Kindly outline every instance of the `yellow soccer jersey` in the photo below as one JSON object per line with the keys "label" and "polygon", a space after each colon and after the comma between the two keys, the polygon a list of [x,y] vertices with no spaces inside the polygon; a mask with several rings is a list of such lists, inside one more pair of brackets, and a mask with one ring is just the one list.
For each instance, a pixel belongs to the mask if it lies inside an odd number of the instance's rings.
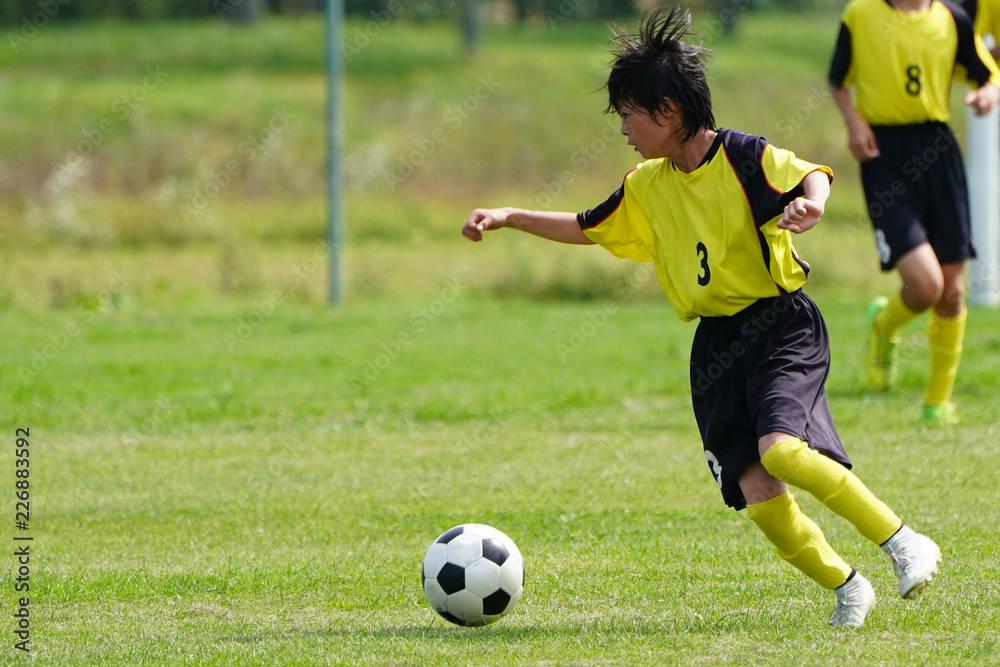
{"label": "yellow soccer jersey", "polygon": [[831,85],[846,88],[855,87],[855,103],[862,118],[871,125],[904,125],[935,121],[950,122],[950,87],[955,77],[977,88],[991,80],[1000,86],[1000,71],[977,34],[967,13],[957,5],[943,0],[933,0],[928,9],[912,15],[897,9],[887,0],[851,0],[843,11],[841,28],[829,74]]}
{"label": "yellow soccer jersey", "polygon": [[627,175],[621,188],[600,206],[577,215],[585,235],[617,256],[654,263],[660,284],[678,317],[686,322],[701,316],[732,316],[760,299],[797,291],[806,282],[809,266],[797,257],[788,231],[776,228],[785,205],[802,194],[801,182],[808,173],[820,169],[832,177],[831,169],[798,159],[793,153],[768,144],[764,138],[722,129],[702,164],[691,173],[683,173],[667,158],[645,161]]}
{"label": "yellow soccer jersey", "polygon": [[963,8],[972,16],[976,32],[981,36],[992,35],[994,45],[1000,44],[1000,0],[971,0],[963,4]]}

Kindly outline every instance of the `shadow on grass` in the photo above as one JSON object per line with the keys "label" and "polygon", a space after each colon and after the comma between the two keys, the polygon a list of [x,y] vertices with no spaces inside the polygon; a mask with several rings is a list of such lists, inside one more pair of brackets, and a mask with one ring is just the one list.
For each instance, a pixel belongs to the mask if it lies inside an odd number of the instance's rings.
{"label": "shadow on grass", "polygon": [[503,622],[485,627],[463,627],[436,621],[422,625],[390,625],[379,628],[356,628],[334,627],[318,629],[289,629],[288,634],[296,637],[332,640],[347,640],[364,643],[396,639],[468,644],[470,641],[485,645],[497,643],[504,644],[526,640],[536,640],[547,636],[561,638],[615,636],[646,637],[661,637],[665,635],[713,635],[743,632],[748,627],[763,627],[772,625],[776,622],[794,625],[785,614],[777,616],[766,614],[760,610],[745,607],[708,613],[704,616],[692,612],[679,617],[630,619],[613,619],[595,618],[589,621],[553,619],[551,624],[539,625],[505,626]]}

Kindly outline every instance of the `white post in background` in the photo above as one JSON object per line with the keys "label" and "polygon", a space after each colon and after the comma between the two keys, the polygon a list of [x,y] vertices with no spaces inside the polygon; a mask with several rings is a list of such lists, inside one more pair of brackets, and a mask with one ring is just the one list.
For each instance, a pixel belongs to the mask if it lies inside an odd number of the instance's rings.
{"label": "white post in background", "polygon": [[[967,164],[973,244],[977,252],[977,259],[970,261],[968,275],[968,299],[971,304],[994,307],[1000,304],[1000,108],[995,108],[988,114],[978,118],[970,108],[968,113]],[[988,48],[992,48],[994,41],[991,35],[985,35],[984,40]]]}
{"label": "white post in background", "polygon": [[343,78],[342,31],[344,12],[344,0],[327,0],[326,63],[328,87],[326,117],[327,135],[328,221],[327,242],[330,253],[329,262],[329,300],[331,304],[341,304],[343,292],[341,262],[341,248],[343,241],[343,212],[341,178],[341,164],[342,132],[340,87]]}

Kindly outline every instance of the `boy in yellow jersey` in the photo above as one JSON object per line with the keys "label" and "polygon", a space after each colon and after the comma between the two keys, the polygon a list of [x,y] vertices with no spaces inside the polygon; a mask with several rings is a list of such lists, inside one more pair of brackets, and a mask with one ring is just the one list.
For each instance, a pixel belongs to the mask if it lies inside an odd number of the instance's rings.
{"label": "boy in yellow jersey", "polygon": [[979,114],[988,113],[1000,99],[1000,73],[965,11],[950,2],[935,0],[851,0],[846,6],[828,78],[834,98],[847,124],[850,149],[861,164],[861,177],[883,271],[897,269],[902,280],[900,292],[873,301],[869,308],[870,327],[865,349],[865,369],[875,389],[889,390],[897,379],[900,330],[925,310],[932,309],[929,325],[930,372],[921,415],[930,420],[949,423],[958,421],[951,400],[965,333],[964,264],[976,255],[972,245],[967,185],[960,149],[948,125],[950,118],[949,92],[953,78],[965,79],[974,87],[963,100]]}
{"label": "boy in yellow jersey", "polygon": [[759,137],[716,127],[703,59],[707,50],[683,42],[691,20],[687,13],[678,8],[646,17],[637,35],[616,34],[617,49],[607,84],[610,111],[621,115],[621,132],[645,161],[625,176],[622,186],[603,203],[583,213],[533,211],[511,208],[473,210],[462,227],[464,237],[481,242],[484,232],[509,227],[555,241],[573,244],[599,244],[617,256],[654,264],[661,285],[677,315],[686,322],[700,317],[691,352],[692,401],[710,471],[728,505],[747,514],[787,561],[836,595],[830,622],[834,627],[860,627],[876,602],[871,584],[831,549],[819,527],[801,512],[787,485],[808,491],[891,556],[902,598],[915,598],[937,573],[941,552],[932,540],[911,530],[853,474],[830,413],[824,388],[830,361],[827,329],[817,306],[801,291],[810,267],[795,253],[790,234],[804,232],[820,221],[830,190],[830,169],[804,161]]}

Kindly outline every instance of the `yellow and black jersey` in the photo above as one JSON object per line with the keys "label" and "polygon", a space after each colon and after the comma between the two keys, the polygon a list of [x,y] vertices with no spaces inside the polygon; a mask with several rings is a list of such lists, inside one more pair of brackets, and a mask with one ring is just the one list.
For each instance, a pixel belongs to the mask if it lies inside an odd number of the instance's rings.
{"label": "yellow and black jersey", "polygon": [[994,45],[1000,44],[1000,0],[967,0],[962,5],[973,21],[976,32],[981,36],[992,35]]}
{"label": "yellow and black jersey", "polygon": [[897,9],[887,0],[851,0],[844,9],[840,31],[829,73],[829,82],[836,87],[855,88],[855,103],[862,118],[871,125],[907,125],[935,121],[950,122],[950,86],[954,77],[978,88],[990,80],[1000,86],[1000,71],[978,35],[968,14],[959,6],[945,0],[933,0],[928,9],[912,14]]}
{"label": "yellow and black jersey", "polygon": [[787,204],[802,193],[801,181],[812,171],[821,170],[832,178],[831,169],[798,159],[793,153],[770,145],[764,138],[722,129],[701,165],[690,173],[683,173],[667,158],[646,160],[626,175],[622,187],[600,206],[577,215],[584,234],[616,256],[654,263],[660,284],[678,317],[686,322],[699,317],[732,316],[760,299],[794,292],[804,285],[810,267],[795,254],[790,233],[775,226]]}

